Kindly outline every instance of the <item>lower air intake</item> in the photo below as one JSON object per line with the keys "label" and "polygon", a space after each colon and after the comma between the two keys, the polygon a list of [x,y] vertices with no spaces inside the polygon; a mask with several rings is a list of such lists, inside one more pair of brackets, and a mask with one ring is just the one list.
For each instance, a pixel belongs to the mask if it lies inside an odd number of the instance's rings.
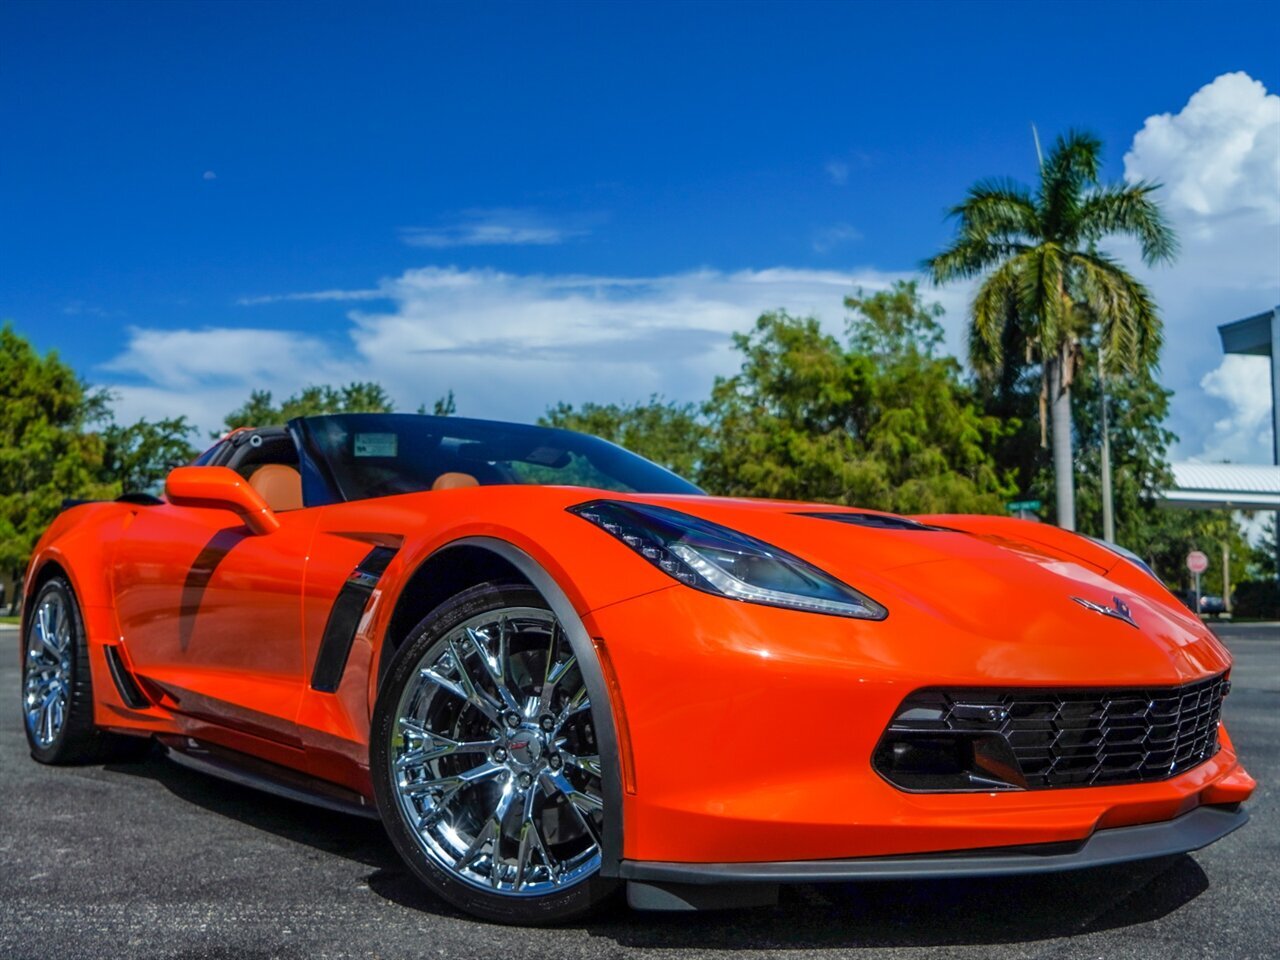
{"label": "lower air intake", "polygon": [[1217,753],[1221,704],[1230,684],[1223,675],[1179,687],[1065,690],[960,689],[916,691],[903,702],[877,748],[873,765],[886,779],[908,790],[1031,789],[1140,783],[1167,779],[1200,764]]}

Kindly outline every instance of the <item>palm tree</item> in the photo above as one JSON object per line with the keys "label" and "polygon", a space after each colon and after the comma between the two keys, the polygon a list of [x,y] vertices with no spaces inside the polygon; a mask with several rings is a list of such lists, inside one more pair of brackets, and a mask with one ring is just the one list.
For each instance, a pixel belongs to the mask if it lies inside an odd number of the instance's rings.
{"label": "palm tree", "polygon": [[1156,363],[1161,342],[1161,322],[1149,291],[1114,258],[1096,249],[1098,242],[1109,235],[1126,235],[1138,241],[1145,264],[1171,261],[1177,250],[1177,239],[1152,195],[1159,185],[1154,183],[1103,185],[1098,182],[1102,144],[1094,135],[1071,131],[1058,139],[1041,166],[1037,193],[1011,180],[985,180],[972,187],[964,201],[949,211],[959,227],[953,243],[925,264],[936,283],[982,276],[972,304],[969,337],[971,361],[981,374],[1002,371],[1010,344],[1020,345],[1026,355],[1011,362],[1039,362],[1041,369],[1041,443],[1045,445],[1045,406],[1051,406],[1053,457],[1059,526],[1075,530],[1070,390],[1081,341],[1093,332],[1111,370],[1137,370]]}

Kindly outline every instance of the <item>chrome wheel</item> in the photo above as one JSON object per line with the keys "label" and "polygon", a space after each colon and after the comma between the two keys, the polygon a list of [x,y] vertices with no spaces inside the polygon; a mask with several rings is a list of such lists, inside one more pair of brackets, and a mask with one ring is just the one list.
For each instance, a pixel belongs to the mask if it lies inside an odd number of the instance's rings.
{"label": "chrome wheel", "polygon": [[72,648],[74,640],[71,613],[62,594],[56,591],[44,594],[32,616],[27,636],[24,683],[24,712],[29,733],[36,746],[48,747],[56,742],[66,722],[72,679]]}
{"label": "chrome wheel", "polygon": [[563,890],[595,874],[600,866],[603,813],[601,766],[587,688],[568,640],[551,611],[535,607],[509,607],[476,615],[450,630],[422,656],[396,707],[387,757],[397,802],[412,835],[427,857],[450,875],[488,892],[520,897],[539,896]]}

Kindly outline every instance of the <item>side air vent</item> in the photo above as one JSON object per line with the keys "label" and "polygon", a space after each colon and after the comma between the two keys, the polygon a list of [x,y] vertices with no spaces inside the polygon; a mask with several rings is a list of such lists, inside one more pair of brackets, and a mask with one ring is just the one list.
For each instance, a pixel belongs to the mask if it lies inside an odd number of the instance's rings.
{"label": "side air vent", "polygon": [[949,528],[925,524],[905,517],[881,514],[850,512],[803,512],[795,515],[816,519],[832,521],[845,524],[870,528],[888,530],[921,531],[945,531]]}
{"label": "side air vent", "polygon": [[382,574],[397,551],[389,547],[375,546],[355,568],[341,589],[330,612],[315,661],[310,686],[317,691],[331,693],[337,690],[365,607]]}
{"label": "side air vent", "polygon": [[110,673],[114,684],[125,705],[133,709],[143,709],[152,705],[125,666],[116,645],[104,645],[105,655]]}

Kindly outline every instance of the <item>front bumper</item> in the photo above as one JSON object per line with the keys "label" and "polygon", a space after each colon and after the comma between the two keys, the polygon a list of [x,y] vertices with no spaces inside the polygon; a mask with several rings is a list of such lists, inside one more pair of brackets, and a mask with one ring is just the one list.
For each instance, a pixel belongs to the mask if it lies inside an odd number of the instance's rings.
{"label": "front bumper", "polygon": [[[1133,784],[969,793],[909,793],[876,775],[871,760],[880,737],[908,693],[937,684],[982,687],[1179,685],[1200,678],[1169,652],[1139,644],[1120,657],[1112,644],[1028,642],[1025,646],[992,644],[911,609],[898,608],[886,622],[871,624],[744,604],[674,587],[594,610],[583,621],[610,659],[620,698],[614,709],[624,759],[622,863],[683,864],[696,871],[715,864],[821,863],[861,864],[899,858],[948,860],[957,852],[1065,845],[1066,854],[1109,830],[1178,821],[1201,807],[1225,808],[1248,799],[1256,784],[1241,767],[1225,728],[1217,755],[1167,780]],[[1226,653],[1208,641],[1193,647],[1201,676],[1218,675],[1231,665]],[[1040,852],[1031,863],[1049,863]]]}
{"label": "front bumper", "polygon": [[1250,816],[1242,806],[1203,806],[1170,821],[1099,830],[1083,841],[963,851],[936,854],[805,861],[749,863],[666,863],[623,860],[618,875],[628,880],[699,885],[749,883],[812,883],[907,879],[936,879],[1046,873],[1089,868],[1193,852],[1214,842],[1244,825]]}

